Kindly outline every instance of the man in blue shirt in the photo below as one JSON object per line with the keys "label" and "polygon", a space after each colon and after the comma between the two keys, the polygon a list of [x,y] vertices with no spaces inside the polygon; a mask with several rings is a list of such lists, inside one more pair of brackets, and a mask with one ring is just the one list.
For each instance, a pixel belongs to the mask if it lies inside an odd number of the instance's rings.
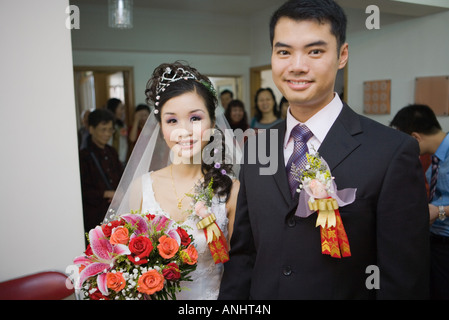
{"label": "man in blue shirt", "polygon": [[429,185],[429,199],[431,258],[431,274],[430,291],[432,299],[449,299],[449,184],[449,135],[443,131],[432,109],[428,106],[415,104],[404,107],[395,116],[390,125],[395,128],[411,135],[419,142],[420,150],[421,155],[432,154],[432,162],[426,172],[426,178]]}

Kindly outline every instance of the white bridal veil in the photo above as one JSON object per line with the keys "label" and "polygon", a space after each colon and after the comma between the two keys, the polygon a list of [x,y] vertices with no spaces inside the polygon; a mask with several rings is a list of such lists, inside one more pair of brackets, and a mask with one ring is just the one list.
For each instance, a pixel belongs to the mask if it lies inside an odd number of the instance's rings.
{"label": "white bridal veil", "polygon": [[[132,186],[141,176],[150,171],[154,171],[163,168],[171,163],[170,151],[163,137],[160,129],[160,125],[152,111],[145,124],[134,147],[114,196],[112,200],[103,222],[106,223],[114,219],[118,216],[128,213],[132,210],[138,210],[140,209],[131,207],[131,200],[133,191]],[[221,109],[216,108],[215,121],[215,127],[221,130],[216,130],[214,137],[218,134],[225,141],[226,163],[233,163],[234,176],[238,177],[238,170],[242,155],[241,148],[241,144],[236,139]]]}

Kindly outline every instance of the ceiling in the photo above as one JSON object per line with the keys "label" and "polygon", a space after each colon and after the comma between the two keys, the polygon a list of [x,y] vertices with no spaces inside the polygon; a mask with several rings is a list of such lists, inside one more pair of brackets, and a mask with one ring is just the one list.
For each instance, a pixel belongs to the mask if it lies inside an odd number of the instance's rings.
{"label": "ceiling", "polygon": [[[282,4],[286,0],[134,0],[134,8],[149,8],[182,11],[192,11],[205,13],[231,15],[249,15],[259,10]],[[70,3],[77,4],[103,5],[107,5],[108,0],[70,0]]]}
{"label": "ceiling", "polygon": [[[134,8],[150,8],[181,11],[192,11],[215,14],[234,15],[243,16],[284,3],[286,0],[134,0]],[[343,8],[348,8],[365,10],[368,5],[377,5],[381,13],[385,13],[416,17],[437,13],[442,11],[449,10],[449,1],[445,0],[336,0]],[[70,0],[71,4],[100,5],[107,5],[108,0]]]}

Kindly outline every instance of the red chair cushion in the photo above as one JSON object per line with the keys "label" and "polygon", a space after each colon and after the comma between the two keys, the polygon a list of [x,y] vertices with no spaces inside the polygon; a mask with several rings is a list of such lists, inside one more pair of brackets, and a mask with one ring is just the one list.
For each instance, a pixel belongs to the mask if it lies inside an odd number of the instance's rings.
{"label": "red chair cushion", "polygon": [[60,272],[48,271],[34,274],[3,282],[0,283],[0,300],[59,300],[67,297],[74,293],[74,289],[67,288],[66,283],[67,276]]}

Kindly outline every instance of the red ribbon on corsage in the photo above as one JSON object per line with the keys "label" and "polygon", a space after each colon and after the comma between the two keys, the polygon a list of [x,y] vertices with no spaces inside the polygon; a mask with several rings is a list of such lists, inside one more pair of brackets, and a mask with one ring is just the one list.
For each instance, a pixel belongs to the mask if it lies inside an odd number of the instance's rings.
{"label": "red ribbon on corsage", "polygon": [[346,234],[338,208],[339,208],[337,201],[330,197],[326,199],[316,199],[313,201],[308,201],[310,210],[317,211],[318,215],[317,217],[316,226],[320,226],[321,242],[322,253],[327,254],[334,258],[349,257],[351,254],[348,238]]}
{"label": "red ribbon on corsage", "polygon": [[205,234],[208,245],[215,263],[215,264],[227,262],[229,259],[228,248],[226,239],[223,233],[217,224],[215,215],[212,213],[197,223],[197,229],[203,229]]}
{"label": "red ribbon on corsage", "polygon": [[320,156],[318,152],[314,154],[306,153],[307,163],[303,169],[292,166],[291,174],[299,182],[299,186],[297,190],[300,193],[298,205],[296,209],[295,215],[302,218],[306,218],[316,211],[318,215],[317,216],[316,226],[320,226],[320,230],[322,253],[335,258],[350,257],[351,255],[348,238],[338,209],[354,202],[357,189],[353,188],[347,188],[342,190],[338,190],[328,164]]}

